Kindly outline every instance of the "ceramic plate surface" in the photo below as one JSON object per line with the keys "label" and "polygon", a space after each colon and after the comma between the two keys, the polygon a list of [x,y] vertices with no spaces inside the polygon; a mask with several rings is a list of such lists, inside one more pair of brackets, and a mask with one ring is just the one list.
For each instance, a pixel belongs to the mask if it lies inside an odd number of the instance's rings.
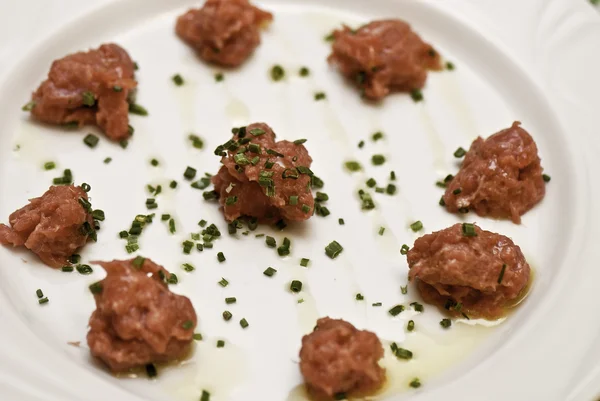
{"label": "ceramic plate surface", "polygon": [[[599,395],[600,318],[593,308],[599,282],[597,184],[592,180],[598,169],[598,140],[590,135],[598,124],[600,76],[586,73],[600,65],[600,32],[600,21],[581,17],[580,9],[556,0],[538,23],[539,48],[548,62],[542,70],[529,67],[491,34],[480,30],[450,5],[433,2],[369,0],[289,1],[265,0],[258,4],[276,15],[253,57],[237,71],[222,70],[202,63],[174,34],[175,18],[196,3],[188,1],[124,0],[103,5],[43,38],[22,54],[0,84],[0,219],[6,223],[9,214],[43,192],[64,169],[71,168],[76,183],[89,182],[94,206],[103,209],[107,216],[96,242],[82,250],[83,261],[126,259],[125,242],[117,237],[137,214],[146,214],[147,184],[163,186],[155,213],[174,215],[178,230],[173,236],[159,216],[143,231],[140,252],[178,275],[180,282],[171,289],[192,299],[199,318],[198,331],[203,337],[187,361],[160,369],[158,379],[113,376],[90,357],[85,338],[94,302],[87,286],[103,277],[101,267],[88,276],[49,269],[28,252],[0,247],[0,293],[1,305],[0,393],[2,400],[198,400],[203,389],[210,391],[212,401],[304,400],[297,359],[302,335],[310,332],[319,316],[347,319],[358,327],[376,332],[385,344],[389,383],[374,399],[455,400],[590,400]],[[477,222],[482,228],[509,236],[519,245],[536,273],[529,295],[506,319],[496,322],[457,320],[448,331],[438,325],[443,316],[431,306],[421,315],[409,309],[393,318],[388,309],[420,299],[412,284],[404,296],[399,287],[407,285],[408,266],[399,249],[423,234],[463,221]],[[230,236],[218,205],[208,202],[182,176],[188,165],[202,173],[216,173],[220,164],[212,149],[230,138],[230,128],[254,122],[267,122],[282,140],[307,139],[306,145],[314,161],[311,169],[324,180],[331,215],[291,225],[282,232],[263,225],[248,235]],[[69,131],[36,123],[19,110],[45,76],[53,59],[107,42],[120,43],[138,64],[138,102],[150,110],[147,117],[131,116],[135,134],[126,150],[110,142],[92,127]],[[524,216],[522,225],[467,215],[464,219],[448,213],[437,204],[442,192],[434,182],[459,169],[453,151],[510,126],[517,119],[535,138],[545,171],[552,176],[544,201]],[[323,38],[342,22],[356,27],[375,18],[402,17],[457,69],[430,74],[421,103],[404,94],[391,95],[379,105],[368,104],[325,62],[331,46]],[[184,256],[181,243],[198,231],[201,218],[216,224],[224,235],[209,249]],[[376,210],[361,212],[357,192],[371,176],[384,187],[392,170],[396,173],[397,195],[373,193]],[[283,258],[254,235],[260,233],[292,240],[291,255]],[[413,361],[399,361],[388,352],[392,341],[414,351]],[[336,260],[327,258],[323,248],[334,239],[345,247]],[[268,73],[275,63],[286,69],[285,80],[273,83]],[[92,150],[81,142],[88,131],[101,135],[100,144]],[[347,160],[360,161],[365,171],[351,174],[342,167]],[[204,139],[204,150],[194,149],[187,138],[192,132]],[[288,291],[291,280],[301,280],[305,285],[298,295]],[[39,306],[35,292],[40,287],[51,302]],[[371,155],[384,154],[386,164],[373,167]],[[185,78],[185,86],[175,86],[170,78],[178,72]],[[407,383],[418,376],[424,385],[415,392]],[[408,225],[422,220],[424,230],[415,234]],[[261,273],[269,266],[279,271],[270,279]],[[43,163],[55,161],[58,169],[44,172]],[[404,327],[411,318],[418,329],[409,334]],[[385,139],[373,143],[371,134],[382,131]],[[237,305],[225,305],[224,297],[237,296]],[[221,312],[231,310],[234,319],[225,323]],[[308,78],[298,76],[303,65],[312,71]],[[315,102],[316,92],[325,92],[327,99]],[[300,267],[300,258],[310,258],[309,267]],[[188,274],[182,264],[191,263],[196,269]],[[217,283],[223,277],[231,283],[225,289]],[[245,330],[238,323],[243,317],[251,324]],[[171,179],[180,182],[176,190],[168,188]],[[223,252],[227,260],[219,264],[216,253]],[[217,72],[224,72],[224,82],[213,79]],[[219,339],[226,340],[225,348],[215,348]],[[153,157],[161,163],[156,168],[149,164]],[[554,35],[541,35],[553,25]],[[573,60],[586,60],[583,70]]]}

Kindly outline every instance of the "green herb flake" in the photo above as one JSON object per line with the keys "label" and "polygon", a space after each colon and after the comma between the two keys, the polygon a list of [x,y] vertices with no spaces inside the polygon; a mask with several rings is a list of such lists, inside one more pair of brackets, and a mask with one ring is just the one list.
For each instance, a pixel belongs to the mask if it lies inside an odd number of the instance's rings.
{"label": "green herb flake", "polygon": [[446,318],[445,318],[440,321],[441,328],[442,326],[444,329],[448,329],[451,325],[452,323],[450,319]]}
{"label": "green herb flake", "polygon": [[387,312],[394,317],[398,315],[402,312],[404,311],[405,307],[402,305],[397,305],[393,307]]}
{"label": "green herb flake", "polygon": [[314,97],[315,101],[318,101],[326,99],[326,94],[323,92],[318,92],[314,94]]}
{"label": "green herb flake", "polygon": [[461,147],[459,147],[453,154],[455,158],[461,158],[465,156],[467,152],[466,151],[466,150]]}
{"label": "green herb flake", "polygon": [[290,285],[290,290],[295,293],[297,293],[301,291],[303,285],[301,281],[297,280],[293,280]]}
{"label": "green herb flake", "polygon": [[332,259],[334,259],[343,251],[343,247],[336,241],[332,241],[330,244],[325,247],[325,251],[326,255]]}
{"label": "green herb flake", "polygon": [[415,103],[418,102],[422,101],[424,99],[422,91],[419,89],[414,89],[410,94],[410,95],[412,99]]}
{"label": "green herb flake", "polygon": [[227,287],[229,283],[225,278],[223,278],[217,283],[223,287]]}
{"label": "green herb flake", "polygon": [[274,276],[277,271],[277,270],[271,267],[268,267],[263,273],[265,276],[270,277]]}
{"label": "green herb flake", "polygon": [[271,68],[270,75],[273,80],[277,82],[278,81],[282,80],[285,76],[285,70],[280,65],[276,65]]}
{"label": "green herb flake", "polygon": [[417,232],[423,229],[423,225],[421,221],[416,221],[410,225],[410,227],[413,232]]}
{"label": "green herb flake", "polygon": [[310,259],[304,258],[303,257],[300,261],[300,266],[305,267],[307,267],[310,262]]}
{"label": "green herb flake", "polygon": [[379,154],[375,154],[377,155],[373,155],[371,161],[372,159],[372,164],[376,166],[379,166],[384,164],[386,160],[384,155]]}
{"label": "green herb flake", "polygon": [[180,86],[184,85],[185,82],[183,78],[180,74],[175,74],[172,78],[173,81],[176,86]]}
{"label": "green herb flake", "polygon": [[305,67],[301,67],[299,71],[299,75],[302,77],[306,77],[310,75],[310,71],[309,68]]}
{"label": "green herb flake", "polygon": [[91,148],[95,148],[99,142],[99,137],[93,134],[87,134],[83,140],[84,144]]}
{"label": "green herb flake", "polygon": [[355,161],[346,161],[345,164],[346,169],[351,172],[356,172],[362,170],[362,167],[359,162]]}
{"label": "green herb flake", "polygon": [[133,114],[141,116],[146,116],[149,114],[147,110],[142,106],[135,103],[131,103],[129,106],[129,111],[132,115]]}

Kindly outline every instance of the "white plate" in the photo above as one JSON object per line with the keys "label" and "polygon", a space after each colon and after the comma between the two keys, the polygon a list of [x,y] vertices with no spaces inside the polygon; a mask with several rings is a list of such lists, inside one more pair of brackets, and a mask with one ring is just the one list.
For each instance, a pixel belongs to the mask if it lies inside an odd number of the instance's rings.
{"label": "white plate", "polygon": [[[114,378],[89,357],[85,342],[87,320],[95,305],[86,285],[102,277],[99,267],[91,277],[48,269],[26,252],[0,248],[0,291],[3,346],[0,351],[0,393],[5,400],[197,400],[204,387],[212,393],[212,400],[296,400],[301,379],[296,365],[301,336],[311,330],[317,316],[341,317],[378,333],[383,340],[401,342],[416,353],[409,364],[385,357],[391,383],[380,398],[522,400],[588,400],[598,389],[599,317],[585,312],[598,286],[597,213],[589,201],[599,192],[592,173],[597,171],[597,158],[589,157],[597,143],[590,138],[600,80],[587,72],[599,67],[599,23],[582,16],[580,9],[559,2],[540,19],[541,32],[552,27],[554,34],[540,39],[539,49],[549,50],[547,74],[542,79],[520,65],[502,46],[476,30],[451,7],[428,2],[370,0],[364,1],[264,1],[261,5],[275,13],[275,20],[253,58],[237,72],[227,72],[223,84],[213,80],[214,69],[203,64],[172,33],[176,16],[195,3],[188,1],[124,0],[106,5],[60,29],[29,52],[0,85],[0,161],[0,218],[5,222],[9,213],[43,192],[63,168],[72,168],[76,182],[90,182],[94,204],[108,214],[97,243],[88,245],[82,253],[84,260],[125,258],[124,242],[116,237],[137,213],[145,213],[146,183],[163,183],[164,194],[158,196],[159,212],[177,215],[178,234],[171,236],[159,218],[143,232],[141,253],[179,274],[180,282],[174,290],[191,297],[199,317],[198,331],[205,336],[186,365],[162,370],[158,380]],[[417,296],[412,286],[405,297],[398,288],[406,283],[407,267],[398,247],[417,238],[407,225],[421,219],[428,233],[460,221],[437,206],[440,193],[433,183],[458,167],[451,153],[478,135],[487,136],[519,119],[537,141],[546,171],[553,176],[545,201],[525,216],[521,226],[469,216],[484,228],[509,235],[520,245],[537,273],[533,289],[525,303],[503,323],[492,329],[456,322],[448,332],[438,328],[441,315],[430,306],[422,316],[415,316],[417,332],[406,337],[404,328],[411,315],[408,311],[393,319],[386,312],[397,303],[407,304]],[[181,175],[188,164],[203,172],[216,172],[220,163],[211,150],[228,139],[230,127],[265,120],[283,139],[307,138],[315,172],[324,179],[332,216],[315,218],[275,235],[292,239],[292,256],[283,259],[253,236],[230,238],[217,206],[203,202],[201,192],[185,185]],[[104,139],[94,151],[82,145],[83,134],[94,129],[66,132],[31,122],[18,110],[45,75],[53,58],[109,41],[120,42],[140,65],[138,101],[149,109],[150,117],[131,117],[137,132],[126,151]],[[405,95],[392,95],[379,107],[366,105],[325,61],[330,47],[321,38],[341,22],[356,25],[378,17],[401,16],[458,68],[453,72],[431,73],[425,92],[425,103],[415,104]],[[184,256],[180,246],[202,217],[219,225],[224,235],[211,251]],[[385,183],[391,168],[398,174],[398,196],[376,195],[377,211],[362,214],[355,194],[369,176]],[[334,262],[325,256],[322,248],[335,238],[346,248]],[[288,75],[284,82],[272,83],[267,72],[275,62],[284,66]],[[368,171],[350,176],[341,166],[348,159],[360,160]],[[192,150],[185,139],[190,131],[205,138],[205,151]],[[291,279],[302,279],[306,288],[299,297],[286,290]],[[373,153],[384,153],[389,160],[382,168],[369,165]],[[408,390],[407,383],[417,375],[425,385],[417,392]],[[42,288],[51,303],[38,306],[35,289]],[[379,129],[386,133],[386,140],[373,144],[368,136]],[[304,64],[312,69],[310,79],[298,78],[296,71]],[[169,77],[180,72],[187,84],[176,88]],[[43,172],[42,163],[56,160],[59,170]],[[271,280],[261,274],[268,265],[279,270]],[[196,265],[196,271],[186,274],[180,267],[185,261]],[[314,91],[326,91],[327,101],[314,102]],[[238,305],[225,307],[225,296],[237,296]],[[235,319],[226,324],[220,314],[231,309]],[[181,182],[176,192],[166,188],[172,178]],[[301,257],[312,259],[308,270],[298,266]],[[217,337],[228,341],[224,350],[214,348]],[[243,331],[236,322],[244,316],[251,326]],[[228,261],[218,264],[215,254],[223,250]],[[224,290],[216,282],[225,276],[231,284]],[[152,156],[161,160],[158,169],[148,165]],[[362,304],[353,299],[358,291],[366,296]],[[362,138],[368,143],[362,151],[355,146]],[[101,162],[108,155],[114,159],[108,166]],[[376,235],[380,226],[387,227],[384,236]],[[338,226],[337,217],[344,217],[346,226]],[[66,342],[82,341],[80,349]],[[380,300],[382,309],[369,306]],[[536,82],[549,85],[543,92]],[[274,233],[263,226],[257,232]],[[552,93],[553,109],[546,96]]]}

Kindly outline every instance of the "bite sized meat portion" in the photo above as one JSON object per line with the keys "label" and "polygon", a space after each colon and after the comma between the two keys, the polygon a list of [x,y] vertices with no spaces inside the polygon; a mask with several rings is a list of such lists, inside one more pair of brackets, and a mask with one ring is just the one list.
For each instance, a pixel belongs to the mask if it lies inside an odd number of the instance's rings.
{"label": "bite sized meat portion", "polygon": [[520,122],[514,122],[512,126],[493,135],[485,140],[479,137],[474,141],[466,155],[459,172],[449,183],[443,199],[447,210],[454,213],[459,212],[463,213],[472,210],[481,216],[488,216],[496,218],[508,218],[518,225],[521,221],[521,216],[542,200],[545,194],[545,183],[542,175],[543,171],[536,144],[528,132],[520,127]]}
{"label": "bite sized meat portion", "polygon": [[218,147],[215,153],[222,156],[221,162],[223,166],[212,180],[224,211],[225,218],[229,221],[245,216],[257,218],[261,222],[271,223],[281,219],[289,221],[304,221],[313,215],[314,200],[311,190],[311,172],[310,167],[312,160],[303,144],[286,141],[275,141],[275,132],[265,123],[255,123],[237,130],[232,140]]}
{"label": "bite sized meat portion", "polygon": [[40,197],[31,199],[29,204],[16,211],[9,216],[10,227],[0,223],[0,243],[4,245],[24,246],[36,254],[47,265],[54,268],[60,268],[68,263],[68,258],[85,245],[89,238],[96,239],[94,221],[87,194],[82,188],[71,185],[69,186],[53,186]]}
{"label": "bite sized meat portion", "polygon": [[406,22],[396,19],[374,21],[355,30],[346,26],[333,32],[332,52],[327,60],[337,67],[340,72],[360,89],[364,97],[374,100],[381,100],[393,91],[409,92],[424,87],[429,70],[441,70],[440,56],[436,50],[417,35]]}
{"label": "bite sized meat portion", "polygon": [[192,9],[178,18],[176,26],[176,32],[179,37],[194,49],[201,58],[208,62],[228,67],[235,67],[240,65],[249,58],[260,43],[260,29],[272,21],[273,17],[271,13],[262,10],[254,6],[247,0],[207,0],[201,9]]}
{"label": "bite sized meat portion", "polygon": [[38,120],[53,124],[75,123],[80,126],[91,124],[99,126],[110,139],[117,141],[130,137],[128,118],[129,107],[128,98],[137,85],[134,76],[134,63],[124,49],[115,44],[104,44],[97,49],[72,54],[53,62],[47,78],[32,95],[31,115]]}
{"label": "bite sized meat portion", "polygon": [[89,323],[90,330],[87,335],[87,342],[93,355],[103,361],[111,370],[116,372],[146,365],[150,363],[164,362],[183,358],[189,351],[197,321],[195,310],[188,298],[171,292],[166,281],[171,275],[166,269],[150,260],[139,257],[129,260],[106,262],[92,262],[102,266],[107,273],[106,278],[92,286],[97,309],[92,313]]}
{"label": "bite sized meat portion", "polygon": [[300,353],[300,369],[308,390],[313,396],[331,399],[342,399],[335,397],[343,394],[348,396],[357,395],[364,396],[379,389],[385,381],[385,370],[377,363],[384,356],[384,350],[378,336],[372,332],[358,330],[351,324],[343,320],[333,319],[326,317],[318,320],[313,332],[303,337]]}
{"label": "bite sized meat portion", "polygon": [[446,229],[426,235],[416,240],[413,248],[409,250],[407,257],[409,268],[409,281],[416,282],[421,295],[425,301],[444,308],[452,315],[465,314],[469,317],[493,319],[500,317],[519,299],[527,287],[530,277],[530,268],[520,248],[509,238],[503,235],[483,230],[474,224],[458,223]]}

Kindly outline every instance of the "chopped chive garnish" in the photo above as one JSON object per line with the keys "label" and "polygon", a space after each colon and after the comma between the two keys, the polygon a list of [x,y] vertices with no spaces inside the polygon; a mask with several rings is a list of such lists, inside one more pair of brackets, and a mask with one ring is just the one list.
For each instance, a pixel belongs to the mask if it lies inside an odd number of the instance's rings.
{"label": "chopped chive garnish", "polygon": [[130,113],[142,116],[146,116],[148,115],[148,111],[142,106],[135,103],[131,103],[129,106],[129,111]]}
{"label": "chopped chive garnish", "polygon": [[362,294],[358,293],[357,293],[355,297],[355,298],[357,301],[361,301],[364,300],[364,296]]}
{"label": "chopped chive garnish", "polygon": [[41,289],[37,289],[36,292],[37,297],[39,298],[43,298],[43,291]]}
{"label": "chopped chive garnish", "polygon": [[423,225],[421,221],[416,221],[410,225],[410,227],[413,232],[417,232],[421,230],[423,227]]}
{"label": "chopped chive garnish", "polygon": [[189,133],[188,138],[191,142],[193,147],[197,149],[201,149],[204,147],[204,143],[202,139],[198,136],[194,134],[190,134]]}
{"label": "chopped chive garnish", "polygon": [[547,183],[551,181],[551,177],[549,175],[545,174],[543,174],[542,177],[544,181],[545,182]]}
{"label": "chopped chive garnish", "polygon": [[276,247],[276,242],[275,238],[274,238],[270,236],[266,236],[266,237],[265,241],[267,246],[272,248]]}
{"label": "chopped chive garnish", "polygon": [[46,162],[44,165],[44,169],[47,170],[51,170],[55,168],[56,166],[55,162]]}
{"label": "chopped chive garnish", "polygon": [[271,267],[269,267],[262,273],[266,276],[271,277],[277,272],[277,270]]}
{"label": "chopped chive garnish", "polygon": [[85,275],[91,274],[93,272],[93,268],[92,270],[91,266],[84,264],[80,264],[76,266],[76,269],[80,274]]}
{"label": "chopped chive garnish", "polygon": [[201,333],[194,333],[193,335],[193,339],[197,341],[202,341],[203,339],[203,337]]}
{"label": "chopped chive garnish", "polygon": [[315,200],[319,202],[323,202],[329,200],[329,196],[325,193],[316,191],[318,192],[316,192]]}
{"label": "chopped chive garnish", "polygon": [[375,307],[381,307],[382,305],[382,303],[380,302],[375,302],[377,303],[372,303],[372,306]]}
{"label": "chopped chive garnish", "polygon": [[87,146],[91,148],[95,148],[97,145],[99,141],[99,139],[96,135],[92,134],[88,134],[83,140],[83,141]]}
{"label": "chopped chive garnish", "polygon": [[74,254],[70,256],[68,260],[69,260],[70,263],[75,264],[79,263],[81,259],[81,256],[77,254]]}
{"label": "chopped chive garnish", "polygon": [[220,72],[218,74],[217,72],[214,76],[216,82],[222,82],[224,79],[224,74]]}
{"label": "chopped chive garnish", "polygon": [[346,169],[350,171],[351,172],[356,172],[362,170],[361,164],[355,161],[346,161],[345,164]]}
{"label": "chopped chive garnish", "polygon": [[310,261],[310,259],[304,258],[302,258],[300,262],[300,265],[303,267],[307,267]]}
{"label": "chopped chive garnish", "polygon": [[298,280],[293,280],[290,285],[290,290],[295,293],[297,293],[301,291],[302,289],[302,282]]}
{"label": "chopped chive garnish", "polygon": [[210,401],[210,393],[205,390],[202,390],[202,395],[201,393],[200,401]]}
{"label": "chopped chive garnish", "polygon": [[287,226],[287,225],[284,220],[280,220],[276,222],[275,227],[277,227],[280,231],[284,230]]}
{"label": "chopped chive garnish", "polygon": [[423,95],[421,90],[417,89],[415,89],[410,93],[411,97],[414,102],[419,102],[423,100]]}
{"label": "chopped chive garnish", "polygon": [[61,269],[61,271],[66,272],[72,272],[74,270],[73,266],[62,266]]}
{"label": "chopped chive garnish", "polygon": [[455,65],[451,62],[446,62],[445,67],[446,69],[451,71],[455,69]]}
{"label": "chopped chive garnish", "polygon": [[362,149],[364,147],[365,143],[365,142],[366,141],[362,140],[360,142],[359,140],[358,147],[360,149]]}
{"label": "chopped chive garnish", "polygon": [[127,238],[129,235],[130,234],[126,231],[124,230],[120,232],[119,233],[119,237],[123,239],[123,238]]}
{"label": "chopped chive garnish", "polygon": [[439,200],[438,204],[443,207],[444,206],[446,205],[444,198],[444,196],[441,196],[440,200]]}
{"label": "chopped chive garnish", "polygon": [[386,159],[385,160],[385,156],[378,154],[372,156],[372,164],[378,166],[384,164]]}
{"label": "chopped chive garnish", "polygon": [[372,140],[375,142],[381,139],[383,139],[384,136],[382,132],[377,132],[372,135]]}
{"label": "chopped chive garnish", "polygon": [[306,140],[308,139],[297,139],[299,140],[294,140],[293,143],[297,145],[303,144],[308,141]]}
{"label": "chopped chive garnish", "polygon": [[22,111],[32,111],[36,104],[36,102],[32,101],[26,104],[22,107]]}
{"label": "chopped chive garnish", "polygon": [[393,184],[388,184],[386,188],[386,193],[389,195],[394,195],[396,193],[397,189],[397,187]]}
{"label": "chopped chive garnish", "polygon": [[317,175],[312,175],[311,178],[311,184],[312,188],[319,189],[323,188],[324,184],[323,180],[316,176]]}
{"label": "chopped chive garnish", "polygon": [[47,297],[43,297],[45,298],[38,299],[38,303],[40,304],[44,304],[49,302],[49,299]]}
{"label": "chopped chive garnish", "polygon": [[385,192],[385,188],[381,187],[376,187],[375,190],[376,193],[383,193]]}
{"label": "chopped chive garnish", "polygon": [[219,348],[223,348],[225,345],[225,341],[223,340],[218,340],[216,345],[218,349]]}
{"label": "chopped chive garnish", "polygon": [[500,283],[501,285],[503,278],[507,265],[503,263],[502,268],[497,281],[499,285]]}
{"label": "chopped chive garnish", "polygon": [[453,194],[456,195],[460,194],[462,191],[462,189],[460,188],[456,188],[458,189],[453,190]]}
{"label": "chopped chive garnish", "polygon": [[225,203],[228,206],[234,205],[238,201],[238,197],[236,196],[230,196],[232,197],[227,197]]}
{"label": "chopped chive garnish", "polygon": [[116,92],[122,92],[123,88],[122,87],[118,85],[114,85],[113,87],[113,91]]}
{"label": "chopped chive garnish", "polygon": [[182,86],[184,84],[184,80],[180,74],[175,74],[172,78],[173,82],[178,86]]}
{"label": "chopped chive garnish", "polygon": [[227,304],[232,304],[237,302],[237,301],[236,297],[229,297],[225,298],[226,305]]}
{"label": "chopped chive garnish", "polygon": [[335,259],[343,250],[343,247],[336,241],[332,241],[330,244],[325,247],[325,251],[326,255],[330,257],[331,259]]}
{"label": "chopped chive garnish", "polygon": [[224,262],[226,259],[226,258],[223,253],[224,252],[220,252],[217,254],[217,258],[220,263]]}
{"label": "chopped chive garnish", "polygon": [[301,209],[305,214],[309,213],[311,209],[309,205],[303,204],[301,208]]}
{"label": "chopped chive garnish", "polygon": [[286,256],[290,254],[290,247],[291,243],[289,239],[286,237],[284,237],[283,242],[281,246],[277,248],[277,253],[278,251],[279,256]]}
{"label": "chopped chive garnish", "polygon": [[229,321],[232,317],[232,313],[228,311],[224,311],[222,314],[223,318],[225,321]]}
{"label": "chopped chive garnish", "polygon": [[171,218],[169,221],[169,230],[171,234],[174,234],[176,231],[176,227],[175,220]]}
{"label": "chopped chive garnish", "polygon": [[462,226],[462,232],[463,236],[468,237],[476,237],[477,235],[474,224],[468,223],[463,223]]}
{"label": "chopped chive garnish", "polygon": [[405,295],[408,293],[408,285],[404,286],[402,286],[400,287],[401,291],[402,294]]}
{"label": "chopped chive garnish", "polygon": [[173,285],[178,283],[178,278],[176,274],[172,273],[171,273],[167,279],[167,283],[169,284],[173,284]]}
{"label": "chopped chive garnish", "polygon": [[248,327],[249,325],[249,324],[245,318],[242,318],[239,323],[240,323],[240,326],[244,329]]}
{"label": "chopped chive garnish", "polygon": [[271,78],[275,81],[279,81],[283,79],[285,75],[285,70],[280,65],[276,65],[274,66],[273,66],[270,72],[270,74]]}
{"label": "chopped chive garnish", "polygon": [[159,165],[159,161],[158,160],[153,158],[153,160],[152,158],[150,162],[151,164],[151,165],[155,167]]}
{"label": "chopped chive garnish", "polygon": [[407,331],[412,332],[414,330],[415,324],[413,320],[409,320],[407,326]]}
{"label": "chopped chive garnish", "polygon": [[292,195],[294,196],[290,196],[289,201],[289,205],[290,205],[294,206],[298,204],[298,196]]}
{"label": "chopped chive garnish", "polygon": [[380,227],[378,233],[381,237],[383,235],[385,231],[385,227]]}
{"label": "chopped chive garnish", "polygon": [[194,325],[193,321],[189,320],[187,320],[182,323],[182,327],[184,330],[188,330],[194,327]]}
{"label": "chopped chive garnish", "polygon": [[467,207],[462,207],[458,209],[458,212],[462,214],[465,214],[469,212],[469,208]]}
{"label": "chopped chive garnish", "polygon": [[415,311],[419,312],[423,312],[424,310],[424,309],[423,305],[417,302],[413,302],[409,305],[412,306]]}
{"label": "chopped chive garnish", "polygon": [[140,256],[136,256],[136,257],[132,262],[133,266],[139,269],[140,268],[142,267],[146,259],[144,257]]}
{"label": "chopped chive garnish", "polygon": [[195,270],[195,267],[192,265],[188,263],[184,263],[182,266],[183,268],[186,272],[190,272]]}
{"label": "chopped chive garnish", "polygon": [[345,225],[345,222],[343,218],[339,218],[338,220],[338,224],[341,225]]}
{"label": "chopped chive garnish", "polygon": [[83,105],[90,107],[95,105],[96,101],[95,99],[95,95],[92,92],[88,91],[84,91],[82,95],[82,101]]}
{"label": "chopped chive garnish", "polygon": [[405,307],[402,305],[396,305],[387,312],[392,316],[396,316],[402,312],[404,311]]}
{"label": "chopped chive garnish", "polygon": [[149,378],[153,378],[157,376],[157,370],[154,364],[150,363],[145,366],[146,371],[147,375]]}
{"label": "chopped chive garnish", "polygon": [[171,217],[171,215],[169,214],[162,214],[161,216],[161,220],[164,221],[168,221]]}
{"label": "chopped chive garnish", "polygon": [[91,293],[94,294],[98,294],[102,292],[103,290],[102,282],[100,281],[93,283],[88,287]]}
{"label": "chopped chive garnish", "polygon": [[110,157],[106,157],[108,158],[105,158],[103,162],[105,163],[103,164],[109,164],[112,160],[112,158]]}
{"label": "chopped chive garnish", "polygon": [[175,189],[177,186],[177,181],[173,180],[172,180],[169,185],[169,186],[171,189]]}
{"label": "chopped chive garnish", "polygon": [[459,158],[461,158],[465,156],[467,152],[466,151],[466,150],[461,147],[459,147],[454,153],[454,157]]}
{"label": "chopped chive garnish", "polygon": [[119,144],[123,149],[126,149],[128,146],[128,140],[124,139],[120,141]]}
{"label": "chopped chive garnish", "polygon": [[413,354],[410,350],[399,347],[398,347],[396,343],[392,343],[391,347],[394,354],[398,359],[403,359],[408,360],[412,359],[413,355]]}
{"label": "chopped chive garnish", "polygon": [[452,323],[450,319],[445,318],[441,320],[440,323],[441,326],[446,329],[450,327]]}
{"label": "chopped chive garnish", "polygon": [[183,174],[186,179],[191,180],[196,176],[197,170],[193,168],[188,166]]}
{"label": "chopped chive garnish", "polygon": [[419,378],[414,378],[409,384],[410,387],[415,388],[419,388],[421,386],[421,382],[420,382]]}
{"label": "chopped chive garnish", "polygon": [[81,186],[81,188],[86,192],[90,192],[91,188],[91,186],[90,185],[86,183],[82,183]]}
{"label": "chopped chive garnish", "polygon": [[376,186],[376,180],[372,178],[370,178],[370,179],[366,181],[366,183],[367,187],[372,188]]}

